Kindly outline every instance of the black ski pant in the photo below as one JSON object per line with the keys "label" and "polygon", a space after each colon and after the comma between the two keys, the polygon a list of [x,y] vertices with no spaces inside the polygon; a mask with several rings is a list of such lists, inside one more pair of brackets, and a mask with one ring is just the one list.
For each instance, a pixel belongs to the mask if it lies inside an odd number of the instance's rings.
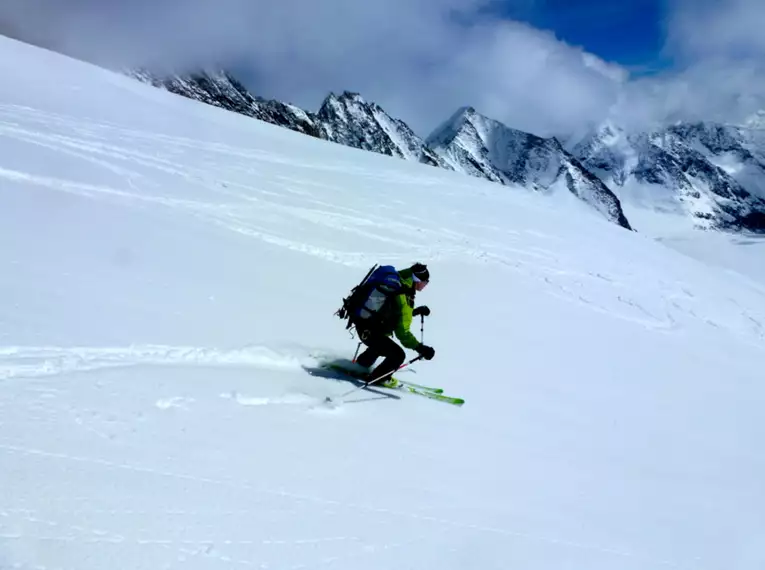
{"label": "black ski pant", "polygon": [[405,351],[390,337],[380,332],[371,330],[360,330],[359,335],[360,340],[368,348],[358,356],[356,363],[365,367],[371,367],[380,356],[386,357],[383,361],[370,375],[370,379],[376,379],[383,375],[391,372],[395,372],[404,362],[406,355]]}

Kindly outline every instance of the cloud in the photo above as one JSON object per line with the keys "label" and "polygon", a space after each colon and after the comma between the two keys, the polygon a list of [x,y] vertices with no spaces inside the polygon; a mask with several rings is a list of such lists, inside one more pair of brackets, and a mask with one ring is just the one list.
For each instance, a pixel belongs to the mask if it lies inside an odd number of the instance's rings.
{"label": "cloud", "polygon": [[[354,90],[375,101],[425,135],[460,106],[468,105],[511,126],[543,135],[569,132],[616,115],[635,124],[697,114],[726,116],[730,109],[757,106],[754,94],[747,102],[741,93],[765,93],[757,63],[732,60],[733,53],[762,48],[756,25],[746,19],[762,12],[757,0],[733,0],[736,12],[720,21],[721,6],[711,0],[671,0],[667,52],[685,60],[685,70],[634,80],[625,69],[557,39],[554,34],[496,16],[493,0],[390,0],[364,3],[358,0],[172,0],[3,0],[0,4],[0,31],[9,30],[15,35],[109,67],[144,66],[182,69],[196,66],[221,64],[234,68],[257,94],[289,101],[315,111],[328,91]],[[527,8],[538,0],[514,0]]]}
{"label": "cloud", "polygon": [[637,114],[654,121],[664,121],[676,119],[702,119],[739,122],[765,106],[765,35],[761,34],[765,26],[765,4],[759,0],[672,0],[666,26],[667,33],[664,55],[678,62],[674,69],[651,79],[632,81],[624,98],[633,108],[640,108]]}
{"label": "cloud", "polygon": [[201,63],[234,63],[252,77],[256,92],[315,109],[329,90],[354,90],[377,102],[424,134],[462,105],[472,105],[487,114],[521,128],[542,133],[568,128],[573,122],[596,118],[614,97],[614,78],[623,75],[620,69],[559,41],[551,34],[518,23],[506,22],[485,15],[492,0],[387,0],[383,2],[360,2],[356,0],[217,0],[133,0],[126,2],[115,0],[4,0],[0,9],[0,21],[10,22],[36,38],[42,36],[56,49],[109,66],[195,66]]}
{"label": "cloud", "polygon": [[611,115],[630,128],[644,128],[681,120],[705,120],[741,124],[758,110],[765,107],[765,69],[758,63],[715,58],[701,60],[682,70],[665,73],[655,77],[639,79],[629,82],[622,93],[618,104],[613,107]]}
{"label": "cloud", "polygon": [[611,65],[593,55],[559,41],[553,34],[514,22],[485,22],[462,32],[468,35],[446,55],[441,63],[428,78],[434,92],[449,94],[443,101],[424,92],[419,103],[423,111],[428,106],[437,110],[443,118],[454,109],[456,103],[474,106],[481,112],[517,128],[544,135],[570,131],[585,122],[598,122],[617,100],[626,72],[618,66]]}
{"label": "cloud", "polygon": [[694,62],[710,59],[748,60],[765,56],[765,3],[759,0],[675,0],[669,20],[667,48],[675,55]]}

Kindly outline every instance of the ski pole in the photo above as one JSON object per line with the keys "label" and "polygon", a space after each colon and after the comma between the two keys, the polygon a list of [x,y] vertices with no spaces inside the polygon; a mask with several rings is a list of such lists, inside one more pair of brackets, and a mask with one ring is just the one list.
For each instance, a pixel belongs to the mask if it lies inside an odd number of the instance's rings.
{"label": "ski pole", "polygon": [[424,315],[422,314],[420,315],[421,319],[421,343],[424,344]]}
{"label": "ski pole", "polygon": [[[421,355],[412,359],[406,363],[395,369],[363,384],[362,386],[358,386],[349,391],[348,392],[337,397],[339,399],[343,399],[354,392],[359,390],[364,389],[397,372],[406,367],[423,358]],[[330,402],[332,398],[328,397],[325,399]]]}

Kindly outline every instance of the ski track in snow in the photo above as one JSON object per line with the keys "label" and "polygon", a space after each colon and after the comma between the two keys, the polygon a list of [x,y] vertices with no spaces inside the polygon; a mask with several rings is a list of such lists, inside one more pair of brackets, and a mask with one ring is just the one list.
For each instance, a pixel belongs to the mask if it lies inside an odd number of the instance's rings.
{"label": "ski track in snow", "polygon": [[264,347],[253,347],[231,350],[198,347],[151,345],[137,345],[124,347],[0,347],[0,380],[53,376],[75,372],[90,371],[108,368],[142,365],[193,365],[244,366],[277,370],[299,370],[303,362],[301,358]]}
{"label": "ski track in snow", "polygon": [[[187,481],[198,485],[228,488],[241,498],[241,503],[257,503],[254,510],[224,510],[213,512],[174,507],[149,511],[125,509],[91,509],[75,497],[59,497],[62,505],[52,510],[66,515],[59,518],[45,518],[38,509],[18,507],[0,511],[0,518],[23,520],[24,532],[0,531],[0,541],[34,540],[41,543],[121,548],[140,547],[161,547],[182,563],[189,557],[201,556],[218,563],[262,567],[253,561],[252,549],[283,547],[296,556],[302,556],[308,547],[339,545],[337,551],[320,559],[278,567],[292,570],[323,566],[342,560],[359,560],[418,541],[450,542],[442,536],[451,532],[488,534],[581,551],[671,568],[693,568],[676,562],[646,559],[635,553],[508,529],[487,526],[414,512],[382,508],[278,489],[262,488],[232,478],[217,479],[115,460],[56,452],[19,445],[0,439],[0,452],[37,459],[128,472],[146,477]],[[146,346],[100,348],[76,347],[0,347],[0,377],[6,380],[47,377],[75,372],[140,365],[231,365],[282,370],[299,370],[301,362],[297,357],[265,347],[252,347],[229,351],[195,347]],[[334,519],[337,510],[355,511],[374,517],[376,525],[383,524],[393,529],[404,519],[432,529],[420,537],[401,541],[374,542],[355,536],[272,537],[254,541],[213,532],[215,518],[240,517],[243,522],[262,514],[264,509],[294,518],[321,516]],[[233,391],[219,396],[245,406],[308,404],[316,400],[302,393],[273,397],[250,397]],[[127,536],[110,528],[134,528],[129,519],[165,521],[158,527],[167,529],[182,520],[185,531],[166,535],[149,529],[137,536]],[[102,439],[114,444],[115,437],[105,425],[110,421],[108,417],[94,417],[93,426],[82,411],[70,409],[74,422]],[[31,414],[39,408],[41,420],[54,411],[45,403],[56,397],[54,384],[37,389],[39,404],[27,407]],[[157,400],[155,406],[161,410],[188,410],[194,399],[178,396]],[[113,524],[108,528],[60,522],[93,518],[103,519],[104,514]],[[251,553],[237,559],[236,551]],[[194,520],[205,521],[203,526],[196,527]]]}
{"label": "ski track in snow", "polygon": [[[0,105],[0,137],[12,138],[20,144],[30,144],[85,161],[114,175],[114,185],[96,184],[0,167],[0,179],[78,195],[90,199],[110,200],[137,206],[148,204],[164,207],[169,213],[193,217],[203,223],[275,246],[344,265],[365,268],[382,258],[394,260],[415,255],[433,259],[458,258],[499,265],[516,277],[526,279],[547,294],[589,310],[654,330],[673,332],[683,329],[683,321],[690,318],[740,337],[760,348],[765,337],[765,309],[755,314],[739,307],[733,312],[740,317],[731,320],[731,311],[721,310],[716,314],[702,314],[694,302],[694,297],[715,296],[715,291],[690,292],[688,286],[632,274],[625,262],[623,275],[603,275],[594,269],[590,273],[572,269],[583,256],[574,250],[570,261],[544,248],[544,242],[552,237],[532,228],[520,231],[489,226],[481,228],[496,235],[475,245],[467,235],[459,232],[459,211],[449,228],[409,214],[390,216],[380,212],[381,206],[359,200],[360,205],[339,205],[312,197],[310,177],[273,176],[266,188],[258,162],[286,162],[296,169],[339,170],[338,164],[305,164],[279,154],[138,131],[103,123],[94,123],[13,105]],[[315,233],[302,242],[293,238],[296,221],[312,224],[327,231],[346,234],[345,243],[363,239],[378,245],[378,257],[319,244]],[[155,180],[165,176],[182,179],[191,196],[177,197],[164,194]],[[402,173],[360,171],[365,178],[384,178],[392,184],[401,182]],[[201,155],[196,167],[173,158],[190,151]],[[225,154],[229,165],[225,173],[215,166],[215,155]],[[752,288],[757,306],[765,307],[765,290]],[[730,307],[734,299],[715,299],[703,306]],[[202,196],[217,197],[217,203],[193,198],[195,187],[203,190]],[[257,187],[242,183],[256,173],[261,181]],[[534,237],[540,246],[528,249],[529,235]],[[333,187],[320,183],[329,194]],[[408,216],[418,223],[403,223]],[[647,300],[661,298],[661,305]],[[177,180],[167,187],[179,186]],[[351,164],[341,168],[354,170]],[[210,172],[219,174],[212,180]]]}
{"label": "ski track in snow", "polygon": [[[318,352],[301,356],[260,346],[229,350],[200,347],[148,345],[121,347],[0,347],[0,381],[5,381],[51,377],[75,373],[127,367],[148,366],[231,367],[304,373],[304,366],[318,366],[320,359],[327,356]],[[234,390],[220,395],[221,399],[228,399],[241,405],[250,407],[280,405],[306,406],[317,403],[317,398],[299,393],[265,397],[244,395]],[[184,396],[159,398],[154,404],[157,409],[189,411],[195,399]],[[55,397],[54,390],[42,389],[42,399]],[[89,425],[77,416],[74,422],[89,429]]]}
{"label": "ski track in snow", "polygon": [[[578,543],[556,538],[422,514],[340,501],[325,497],[254,486],[234,479],[216,479],[113,460],[43,450],[0,440],[0,452],[48,461],[61,462],[128,472],[146,477],[181,480],[196,484],[228,488],[241,497],[241,503],[257,503],[254,510],[210,512],[174,507],[149,511],[125,509],[89,509],[84,498],[60,497],[61,505],[52,510],[66,515],[58,518],[44,517],[38,509],[18,507],[0,510],[0,518],[14,519],[16,527],[23,523],[24,531],[2,530],[0,540],[12,542],[33,539],[41,544],[80,545],[84,548],[99,547],[105,548],[156,547],[168,551],[177,563],[199,556],[216,563],[261,567],[251,561],[263,555],[252,556],[252,549],[283,548],[295,556],[307,555],[307,548],[337,545],[338,549],[332,554],[312,561],[278,567],[292,570],[325,566],[341,560],[358,560],[417,542],[450,542],[442,536],[451,532],[486,534],[595,553],[620,559],[643,560],[640,555],[596,545]],[[0,347],[0,378],[7,380],[48,377],[76,372],[141,365],[244,366],[277,370],[300,370],[301,358],[261,346],[234,350],[146,345],[125,347]],[[399,541],[374,542],[355,536],[309,536],[301,538],[272,536],[264,539],[250,540],[211,532],[216,518],[229,520],[237,516],[243,521],[262,515],[264,509],[294,518],[319,516],[334,519],[337,509],[364,513],[374,517],[376,526],[382,524],[394,529],[404,519],[432,529],[420,536]],[[250,397],[233,391],[219,396],[245,406],[310,404],[316,400],[302,393],[273,397]],[[149,529],[137,536],[129,536],[109,528],[134,528],[129,519],[165,521],[159,528],[169,528],[182,519],[185,531],[166,535]],[[105,425],[110,421],[108,417],[93,417],[93,423],[80,411],[69,409],[74,422],[101,439],[114,444],[115,437]],[[41,419],[52,413],[47,402],[56,397],[54,384],[37,389],[39,404],[27,407],[31,414],[39,408]],[[188,410],[194,399],[178,396],[156,400],[155,406],[161,410]],[[86,520],[90,517],[103,520],[105,514],[112,523],[108,528],[60,521]],[[644,563],[673,568],[688,568],[675,562],[645,559]],[[206,521],[203,526],[195,526],[194,520]],[[237,559],[236,551],[250,552]]]}

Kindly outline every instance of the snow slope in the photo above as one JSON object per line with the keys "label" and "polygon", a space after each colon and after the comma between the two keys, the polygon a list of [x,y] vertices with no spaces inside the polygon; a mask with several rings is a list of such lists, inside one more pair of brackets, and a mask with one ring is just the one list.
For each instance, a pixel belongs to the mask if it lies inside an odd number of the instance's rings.
{"label": "snow slope", "polygon": [[[765,566],[765,479],[762,363],[765,338],[765,281],[707,265],[609,222],[569,193],[546,197],[321,141],[189,100],[55,54],[0,38],[0,401],[0,568],[67,569],[368,568],[654,570],[759,570]],[[433,281],[417,299],[433,308],[423,333],[437,356],[402,375],[467,398],[462,408],[380,390],[355,393],[335,409],[322,405],[323,397],[345,393],[349,384],[307,374],[320,357],[352,354],[355,346],[333,314],[342,295],[377,261],[404,265],[419,259],[429,264]]]}

